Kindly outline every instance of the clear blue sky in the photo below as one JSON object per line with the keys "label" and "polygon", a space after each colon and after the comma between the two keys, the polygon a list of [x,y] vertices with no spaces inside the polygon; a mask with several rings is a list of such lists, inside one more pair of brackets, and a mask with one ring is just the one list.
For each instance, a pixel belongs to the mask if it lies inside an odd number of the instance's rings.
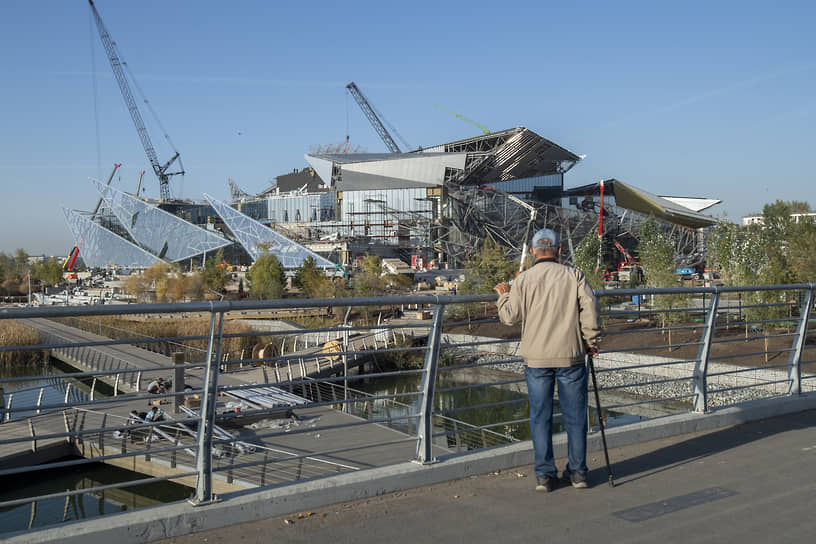
{"label": "clear blue sky", "polygon": [[[354,80],[375,106],[412,146],[426,146],[477,135],[478,129],[434,107],[436,103],[496,130],[522,125],[586,158],[565,177],[569,187],[614,177],[657,194],[721,198],[711,213],[735,220],[777,199],[816,202],[813,158],[816,141],[816,2],[607,2],[326,2],[97,0],[97,8],[124,58],[183,158],[188,175],[172,182],[173,196],[200,200],[203,192],[227,199],[227,176],[252,193],[266,188],[275,176],[307,165],[302,156],[314,145],[343,142],[348,128],[352,143],[371,153],[387,150],[343,87]],[[90,211],[99,197],[87,178],[106,179],[114,163],[122,163],[115,186],[132,193],[144,168],[146,196],[159,197],[158,187],[114,80],[85,0],[3,0],[0,4],[0,181],[4,190],[0,205],[0,251],[10,253],[20,246],[32,254],[63,254],[73,245],[58,205]],[[144,105],[140,104],[161,161],[172,156],[163,134]]]}

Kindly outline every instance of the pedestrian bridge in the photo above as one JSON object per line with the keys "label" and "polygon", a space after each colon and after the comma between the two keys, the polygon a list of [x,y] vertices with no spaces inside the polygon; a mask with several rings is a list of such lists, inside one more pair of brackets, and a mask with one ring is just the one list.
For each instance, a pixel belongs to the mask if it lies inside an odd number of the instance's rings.
{"label": "pedestrian bridge", "polygon": [[[494,300],[492,295],[449,297],[388,297],[329,301],[336,309],[345,305],[361,310],[351,322],[298,332],[254,331],[252,342],[327,333],[340,341],[341,350],[331,352],[332,373],[294,373],[290,368],[309,368],[304,360],[328,356],[313,345],[263,358],[225,349],[224,317],[252,310],[328,306],[329,300],[232,302],[0,310],[0,319],[41,320],[75,328],[66,318],[102,323],[105,315],[160,315],[206,312],[210,320],[205,333],[187,337],[161,338],[96,336],[10,348],[24,351],[120,348],[172,342],[186,347],[203,338],[208,344],[200,361],[147,360],[149,349],[122,356],[119,366],[104,365],[65,375],[0,378],[4,393],[0,455],[0,477],[98,462],[128,466],[146,476],[136,482],[181,481],[195,489],[191,501],[8,537],[15,542],[106,536],[124,542],[141,542],[358,498],[530,464],[533,455],[526,434],[526,400],[517,340],[468,334],[475,328],[497,327],[495,317],[481,310],[474,316],[473,305]],[[606,421],[610,448],[814,408],[813,339],[808,327],[812,312],[813,285],[765,286],[758,291],[784,291],[785,304],[748,304],[756,288],[712,288],[600,292],[607,332],[603,353],[596,363],[601,406],[590,407],[590,451],[600,451],[599,421]],[[37,501],[134,485],[125,483],[1,500],[0,509],[36,508]],[[146,439],[135,439],[125,416],[132,410],[158,402],[168,415],[167,421],[139,426]],[[85,393],[23,403],[19,383],[65,382],[64,390]],[[141,382],[151,375],[179,376],[190,387],[159,395],[145,394]],[[407,304],[429,305],[433,319],[393,319],[388,322],[370,317]],[[388,391],[367,392],[366,384],[377,378],[395,383]],[[280,392],[280,399],[265,404],[251,400],[259,393]],[[364,352],[369,363],[362,373],[349,362]],[[374,340],[362,350],[350,341],[354,334]],[[60,448],[75,456],[68,459],[54,457]],[[556,437],[556,450],[563,452],[563,437]],[[672,306],[661,304],[662,296],[672,296]],[[677,304],[679,294],[687,303],[680,312]],[[626,302],[636,293],[640,306]],[[105,391],[94,383],[109,383]],[[487,398],[483,392],[502,392]]]}

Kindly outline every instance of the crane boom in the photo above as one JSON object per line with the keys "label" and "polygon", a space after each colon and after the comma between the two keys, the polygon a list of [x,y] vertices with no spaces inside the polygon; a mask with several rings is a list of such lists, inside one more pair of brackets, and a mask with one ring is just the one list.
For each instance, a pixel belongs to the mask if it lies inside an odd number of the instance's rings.
{"label": "crane boom", "polygon": [[437,104],[436,107],[453,115],[456,117],[481,129],[484,134],[486,135],[490,134],[490,130],[485,126],[463,116],[445,108]]}
{"label": "crane boom", "polygon": [[[114,164],[114,167],[107,181],[106,185],[109,186],[115,173],[120,166],[121,168],[121,164]],[[95,217],[98,212],[104,198],[100,197],[93,211],[92,217]]]}
{"label": "crane boom", "polygon": [[118,54],[115,43],[111,38],[92,0],[88,0],[90,5],[101,40],[120,90],[147,156],[160,185],[160,195],[162,200],[170,199],[169,180],[170,175],[183,174],[183,171],[167,174],[167,168],[180,156],[177,151],[172,158],[163,165],[160,164],[156,153],[132,93],[123,69],[123,64]]}
{"label": "crane boom", "polygon": [[380,137],[392,153],[401,153],[400,149],[379,118],[373,108],[354,82],[350,82],[345,88],[349,91]]}

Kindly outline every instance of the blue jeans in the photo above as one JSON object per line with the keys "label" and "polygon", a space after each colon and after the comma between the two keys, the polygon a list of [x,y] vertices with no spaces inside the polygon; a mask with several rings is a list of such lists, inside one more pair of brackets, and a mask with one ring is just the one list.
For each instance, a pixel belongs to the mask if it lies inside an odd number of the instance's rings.
{"label": "blue jeans", "polygon": [[530,427],[534,450],[534,472],[537,477],[557,477],[552,444],[552,428],[554,385],[557,380],[561,412],[568,439],[568,460],[567,471],[586,472],[587,416],[587,365],[574,365],[569,367],[547,368],[538,368],[526,367],[526,377],[530,409]]}

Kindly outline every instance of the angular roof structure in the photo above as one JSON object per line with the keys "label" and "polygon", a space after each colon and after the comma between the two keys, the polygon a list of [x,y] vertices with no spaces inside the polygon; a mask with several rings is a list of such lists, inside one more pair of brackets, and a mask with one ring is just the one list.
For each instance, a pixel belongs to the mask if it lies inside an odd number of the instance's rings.
{"label": "angular roof structure", "polygon": [[[700,228],[710,226],[717,222],[716,218],[701,214],[676,202],[680,197],[673,197],[669,199],[655,195],[647,191],[615,179],[604,180],[605,195],[614,195],[616,205],[647,215],[652,215],[658,218],[672,223],[691,228]],[[600,183],[593,183],[564,191],[564,196],[599,195]],[[717,201],[709,205],[714,205],[720,201]]]}
{"label": "angular roof structure", "polygon": [[317,267],[325,269],[336,269],[336,264],[242,213],[205,193],[204,197],[232,232],[235,237],[253,259],[256,260],[263,255],[265,246],[280,261],[285,269],[299,268],[307,257],[312,257],[316,262]]}
{"label": "angular roof structure", "polygon": [[305,157],[315,172],[326,184],[339,190],[352,190],[429,187],[450,183],[472,185],[565,173],[583,158],[523,127],[511,129],[422,149],[408,153],[378,153],[310,154]]}
{"label": "angular roof structure", "polygon": [[92,181],[112,212],[128,232],[141,246],[163,259],[173,262],[185,260],[205,252],[210,252],[231,244],[229,240],[199,227],[126,193],[92,179]]}
{"label": "angular roof structure", "polygon": [[91,220],[89,215],[83,214],[75,210],[69,210],[63,207],[62,209],[73,238],[80,252],[80,256],[88,267],[97,268],[103,268],[109,265],[134,268],[148,268],[158,262],[163,262],[161,259],[119,236]]}

